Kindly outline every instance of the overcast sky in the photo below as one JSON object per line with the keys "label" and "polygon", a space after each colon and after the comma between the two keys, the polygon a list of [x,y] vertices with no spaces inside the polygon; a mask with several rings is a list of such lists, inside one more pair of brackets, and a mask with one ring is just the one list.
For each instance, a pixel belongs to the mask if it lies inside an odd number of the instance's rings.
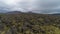
{"label": "overcast sky", "polygon": [[13,11],[18,10],[23,12],[32,11],[36,13],[59,13],[60,11],[60,0],[0,0],[0,12],[11,11]]}

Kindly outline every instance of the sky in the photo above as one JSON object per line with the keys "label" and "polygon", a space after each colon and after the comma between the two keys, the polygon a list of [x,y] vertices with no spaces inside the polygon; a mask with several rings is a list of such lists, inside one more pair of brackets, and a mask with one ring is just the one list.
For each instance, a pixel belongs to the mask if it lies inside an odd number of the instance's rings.
{"label": "sky", "polygon": [[0,0],[0,12],[4,12],[15,11],[19,11],[26,12],[31,11],[35,13],[42,13],[51,14],[56,13],[60,13],[60,0]]}

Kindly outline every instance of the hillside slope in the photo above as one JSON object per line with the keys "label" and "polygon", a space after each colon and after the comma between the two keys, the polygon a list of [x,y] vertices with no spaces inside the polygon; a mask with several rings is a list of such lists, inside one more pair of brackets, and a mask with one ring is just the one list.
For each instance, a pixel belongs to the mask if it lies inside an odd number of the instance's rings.
{"label": "hillside slope", "polygon": [[23,13],[25,14],[22,13],[20,14],[1,14],[0,17],[0,34],[60,34],[60,16],[47,15],[46,13],[46,15],[40,14],[29,14]]}

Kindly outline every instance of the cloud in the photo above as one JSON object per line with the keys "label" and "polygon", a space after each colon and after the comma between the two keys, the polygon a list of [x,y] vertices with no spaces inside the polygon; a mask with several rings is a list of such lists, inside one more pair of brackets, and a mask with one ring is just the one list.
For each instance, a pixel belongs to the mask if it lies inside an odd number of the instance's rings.
{"label": "cloud", "polygon": [[0,11],[5,11],[3,10],[8,11],[12,11],[17,10],[25,12],[30,11],[32,11],[36,13],[56,13],[60,12],[60,0],[20,0],[19,2],[19,0],[15,3],[11,4],[8,3],[8,4],[4,1],[8,1],[6,0],[0,0]]}

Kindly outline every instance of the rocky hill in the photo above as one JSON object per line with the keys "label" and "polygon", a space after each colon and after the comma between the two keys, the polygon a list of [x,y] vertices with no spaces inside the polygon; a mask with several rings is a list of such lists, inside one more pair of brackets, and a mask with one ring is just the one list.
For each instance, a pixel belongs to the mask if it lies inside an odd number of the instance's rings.
{"label": "rocky hill", "polygon": [[57,16],[45,14],[34,14],[26,13],[16,12],[17,11],[13,12],[11,14],[11,12],[4,14],[0,14],[0,34],[60,34],[60,16]]}

